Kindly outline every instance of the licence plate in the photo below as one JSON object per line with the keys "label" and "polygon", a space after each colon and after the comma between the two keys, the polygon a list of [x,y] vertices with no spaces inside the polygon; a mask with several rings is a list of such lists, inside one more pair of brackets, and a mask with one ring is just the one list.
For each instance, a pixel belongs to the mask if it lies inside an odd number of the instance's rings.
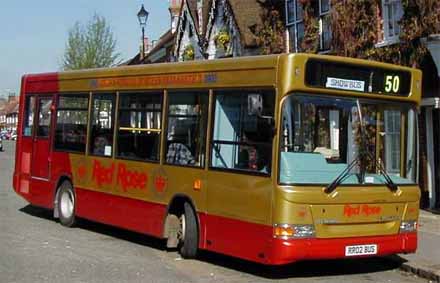
{"label": "licence plate", "polygon": [[373,255],[377,254],[377,245],[375,244],[371,244],[369,245],[364,245],[346,246],[345,249],[345,256],[350,256],[369,255]]}

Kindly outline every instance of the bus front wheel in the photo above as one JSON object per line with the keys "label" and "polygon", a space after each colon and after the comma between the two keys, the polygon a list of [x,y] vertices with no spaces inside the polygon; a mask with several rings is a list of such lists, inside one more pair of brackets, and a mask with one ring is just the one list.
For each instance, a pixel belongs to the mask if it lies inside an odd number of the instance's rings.
{"label": "bus front wheel", "polygon": [[68,181],[64,181],[60,186],[57,196],[58,197],[57,204],[58,202],[57,208],[60,222],[63,226],[70,227],[74,226],[76,221],[75,212],[75,208],[76,200],[72,184]]}
{"label": "bus front wheel", "polygon": [[194,210],[188,202],[184,202],[184,213],[181,217],[181,221],[180,248],[180,253],[182,257],[188,259],[195,258],[197,254],[198,246],[198,229],[196,215]]}

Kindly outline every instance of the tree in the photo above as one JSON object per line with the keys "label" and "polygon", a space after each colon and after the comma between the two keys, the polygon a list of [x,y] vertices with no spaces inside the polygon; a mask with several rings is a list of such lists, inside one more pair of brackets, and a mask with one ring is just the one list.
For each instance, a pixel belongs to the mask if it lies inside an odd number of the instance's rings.
{"label": "tree", "polygon": [[119,56],[121,54],[116,52],[116,40],[113,35],[113,33],[105,18],[95,14],[92,18],[85,26],[77,21],[68,33],[68,38],[62,64],[62,69],[67,70],[74,70],[90,68],[96,68],[113,66],[120,63]]}

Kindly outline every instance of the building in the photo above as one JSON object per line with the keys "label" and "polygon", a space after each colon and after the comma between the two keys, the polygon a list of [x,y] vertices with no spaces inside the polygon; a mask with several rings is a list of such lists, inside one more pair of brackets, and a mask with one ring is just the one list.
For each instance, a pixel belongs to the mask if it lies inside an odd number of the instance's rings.
{"label": "building", "polygon": [[[420,159],[419,181],[422,192],[421,206],[427,208],[440,209],[440,83],[439,75],[440,65],[440,36],[435,36],[435,32],[440,34],[440,1],[407,1],[404,7],[402,0],[384,0],[346,1],[324,0],[170,0],[171,27],[161,37],[141,61],[139,53],[130,64],[154,63],[159,62],[199,60],[241,56],[247,56],[283,52],[312,52],[370,59],[421,68],[424,74],[422,85],[423,89],[423,100],[419,118],[420,138],[419,147]],[[272,41],[277,41],[281,38],[281,48],[271,48]],[[282,29],[272,28],[281,23]],[[270,18],[278,13],[283,16]]]}
{"label": "building", "polygon": [[[176,37],[177,26],[179,22],[179,17],[181,10],[183,0],[170,0],[169,12],[170,14],[170,27],[158,40],[154,40],[151,44],[147,43],[150,41],[144,39],[144,43],[142,43],[146,45],[146,52],[144,56],[141,55],[142,51],[139,52],[136,56],[121,65],[129,65],[146,64],[168,62],[175,61],[174,57],[173,55]],[[142,50],[141,46],[140,50]]]}
{"label": "building", "polygon": [[[422,192],[421,206],[426,208],[440,209],[440,82],[439,76],[440,64],[440,36],[431,33],[440,33],[440,1],[419,2],[415,1],[407,1],[407,6],[403,6],[402,0],[360,1],[347,2],[326,0],[285,0],[286,26],[286,52],[312,52],[325,53],[364,58],[418,67],[423,71],[423,100],[419,117],[420,139],[419,145],[420,169],[419,180]],[[429,52],[424,52],[425,45]]]}
{"label": "building", "polygon": [[421,67],[424,76],[423,81],[423,96],[421,112],[419,116],[420,122],[420,145],[421,171],[420,182],[424,189],[423,200],[423,204],[428,207],[435,209],[440,209],[440,76],[440,37],[438,36],[431,36],[425,39],[429,52]]}
{"label": "building", "polygon": [[7,103],[3,111],[3,116],[0,110],[0,125],[2,120],[4,120],[4,129],[10,131],[16,131],[18,122],[19,101],[17,96],[13,95],[9,95]]}
{"label": "building", "polygon": [[262,25],[262,19],[263,5],[257,0],[184,0],[180,15],[180,19],[177,28],[177,33],[174,51],[174,56],[177,61],[181,61],[222,58],[227,57],[259,55],[261,52],[257,34]]}
{"label": "building", "polygon": [[122,65],[131,65],[166,62],[196,60],[243,56],[260,55],[262,51],[258,36],[258,32],[263,28],[264,1],[258,0],[170,0],[170,27],[150,48],[143,58],[140,53]]}
{"label": "building", "polygon": [[4,130],[6,127],[6,113],[5,109],[7,104],[7,100],[3,98],[0,98],[0,131]]}

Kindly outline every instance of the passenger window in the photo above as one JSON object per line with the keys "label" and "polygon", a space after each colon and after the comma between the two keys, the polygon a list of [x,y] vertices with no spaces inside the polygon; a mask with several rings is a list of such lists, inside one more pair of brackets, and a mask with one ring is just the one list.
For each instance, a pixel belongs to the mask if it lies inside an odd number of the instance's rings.
{"label": "passenger window", "polygon": [[113,142],[114,116],[114,106],[115,96],[112,94],[100,94],[93,96],[92,119],[91,131],[90,148],[90,152],[92,155],[103,156],[112,156]]}
{"label": "passenger window", "polygon": [[[215,105],[214,124],[213,139],[211,147],[211,166],[215,168],[238,170],[266,174],[270,174],[272,153],[273,131],[274,124],[273,120],[274,110],[274,91],[270,90],[235,90],[216,94]],[[251,111],[248,98],[249,95],[262,98],[262,107],[258,113]]]}
{"label": "passenger window", "polygon": [[207,91],[203,92],[186,91],[184,92],[171,92],[169,95],[168,120],[166,151],[166,164],[184,165],[200,167],[204,167],[205,147],[207,122],[208,100],[208,95]]}
{"label": "passenger window", "polygon": [[119,112],[119,123],[117,145],[117,156],[128,159],[155,161],[159,161],[159,154],[161,125],[162,93],[131,93],[120,95]]}
{"label": "passenger window", "polygon": [[52,98],[40,98],[39,101],[39,112],[38,119],[37,136],[40,137],[49,137],[50,132],[51,114]]}
{"label": "passenger window", "polygon": [[35,110],[35,97],[33,96],[27,96],[25,102],[25,114],[23,124],[23,136],[27,136],[28,137],[33,135],[34,116]]}
{"label": "passenger window", "polygon": [[58,100],[56,129],[55,138],[55,150],[63,150],[84,153],[86,148],[87,127],[88,115],[88,94],[80,95],[77,94],[73,95],[61,95]]}

